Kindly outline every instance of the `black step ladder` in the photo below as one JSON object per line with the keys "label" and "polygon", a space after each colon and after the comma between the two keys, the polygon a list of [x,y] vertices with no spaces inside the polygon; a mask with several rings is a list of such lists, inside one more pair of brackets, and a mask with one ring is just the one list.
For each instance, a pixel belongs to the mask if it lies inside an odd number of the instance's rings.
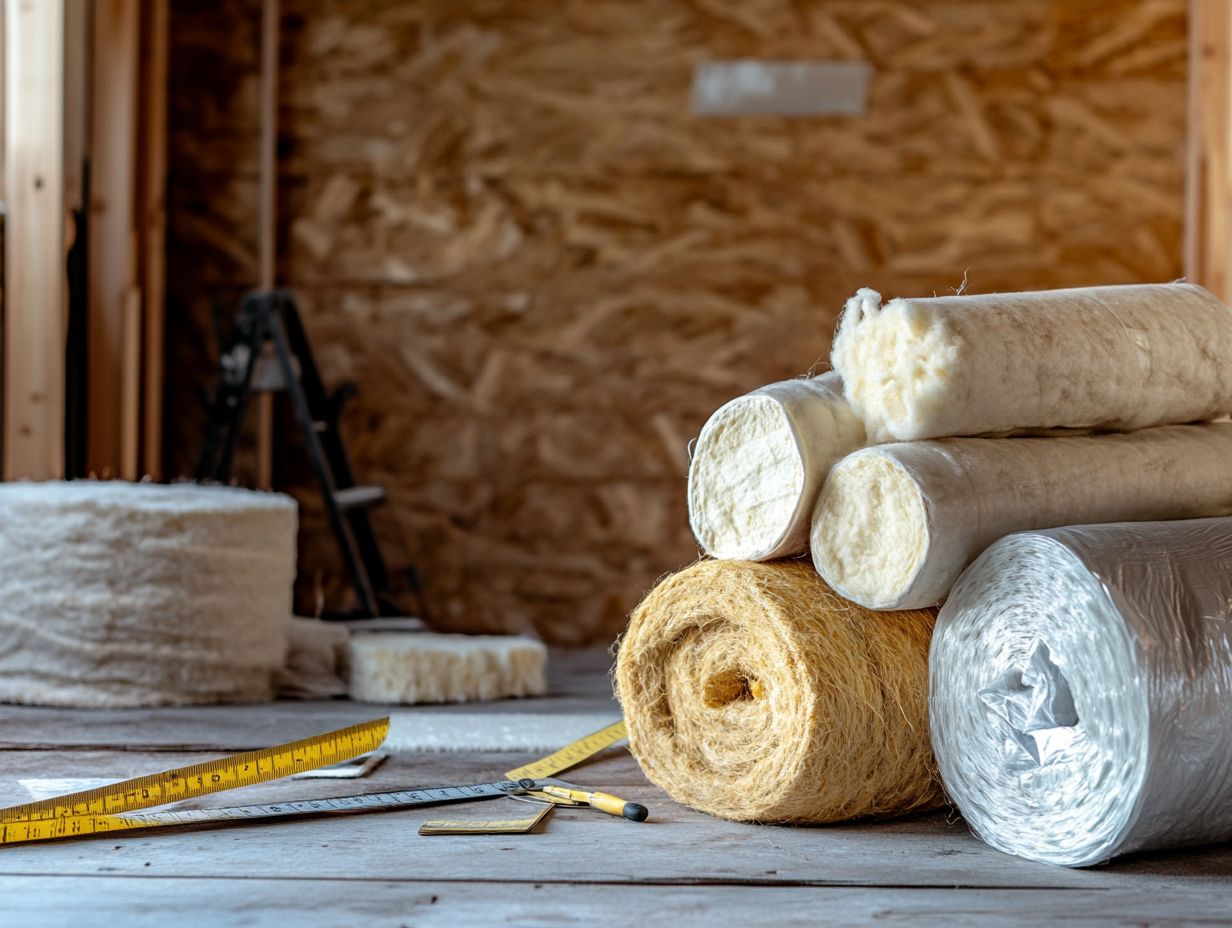
{"label": "black step ladder", "polygon": [[[407,616],[389,591],[387,570],[367,510],[387,500],[383,486],[357,485],[338,427],[343,405],[356,393],[355,385],[347,383],[331,394],[327,393],[319,374],[293,296],[284,290],[249,292],[241,302],[233,344],[221,357],[221,381],[211,404],[205,439],[195,474],[197,482],[228,483],[250,395],[256,392],[285,391],[289,396],[342,558],[365,617]],[[413,569],[407,572],[414,592],[419,593],[417,576]]]}

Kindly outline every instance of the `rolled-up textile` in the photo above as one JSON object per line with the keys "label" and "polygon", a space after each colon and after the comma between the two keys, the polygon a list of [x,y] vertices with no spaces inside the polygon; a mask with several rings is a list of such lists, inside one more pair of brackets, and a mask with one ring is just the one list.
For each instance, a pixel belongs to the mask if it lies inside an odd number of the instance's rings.
{"label": "rolled-up textile", "polygon": [[997,849],[1036,860],[1073,866],[1093,864],[1130,851],[1232,839],[1232,522],[1232,518],[1172,522],[1081,526],[1011,535],[990,547],[964,574],[940,615],[931,650],[931,716],[933,739],[946,789],[975,833]]}
{"label": "rolled-up textile", "polygon": [[0,682],[0,701],[53,706],[128,707],[269,700],[287,649],[296,563],[297,507],[292,497],[231,487],[84,481],[0,484]]}
{"label": "rolled-up textile", "polygon": [[807,549],[811,513],[829,468],[840,458],[864,445],[864,428],[843,397],[841,380],[832,372],[818,377],[773,383],[726,403],[709,418],[698,439],[689,469],[688,504],[690,523],[701,548],[716,558],[764,560],[801,554]]}
{"label": "rolled-up textile", "polygon": [[619,650],[615,677],[633,752],[648,777],[680,802],[719,817],[741,821],[820,823],[865,816],[898,814],[937,805],[941,798],[926,728],[928,642],[935,617],[931,611],[871,614],[835,596],[806,564],[702,561],[660,583],[635,611]]}
{"label": "rolled-up textile", "polygon": [[883,306],[876,291],[862,289],[846,304],[833,345],[832,364],[844,380],[847,397],[868,430],[870,441],[909,440],[1067,427],[1101,427],[1121,430],[1218,418],[1232,410],[1232,312],[1215,296],[1196,285],[1177,283],[893,300]]}
{"label": "rolled-up textile", "polygon": [[1099,522],[1180,519],[1232,514],[1232,423],[1213,423],[1074,437],[962,438],[884,445],[859,451],[835,465],[819,498],[811,535],[812,557],[819,572],[836,591],[871,609],[921,608],[941,602],[964,568],[991,542],[1014,531]]}

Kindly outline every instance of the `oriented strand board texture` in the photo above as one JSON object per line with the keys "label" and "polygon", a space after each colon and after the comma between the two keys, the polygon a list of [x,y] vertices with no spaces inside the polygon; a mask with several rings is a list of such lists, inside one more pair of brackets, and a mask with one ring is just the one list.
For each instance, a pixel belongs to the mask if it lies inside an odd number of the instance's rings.
{"label": "oriented strand board texture", "polygon": [[[1186,53],[1184,0],[949,0],[942,2],[743,0],[561,0],[557,2],[283,0],[279,279],[296,289],[328,380],[356,379],[362,388],[346,423],[359,475],[390,486],[392,506],[375,517],[392,562],[421,562],[434,618],[457,630],[538,629],[562,643],[609,638],[656,577],[696,557],[685,514],[686,445],[715,406],[754,386],[800,373],[826,354],[836,312],[859,284],[896,296],[948,292],[967,275],[972,291],[1164,280],[1179,276]],[[174,0],[169,285],[171,290],[169,464],[186,469],[200,441],[199,387],[217,349],[211,318],[255,279],[258,0]],[[875,67],[868,115],[855,118],[692,118],[689,107],[692,66],[701,61],[742,58],[867,59]],[[300,608],[342,595],[332,544],[294,446],[282,453],[279,477],[303,502]]]}

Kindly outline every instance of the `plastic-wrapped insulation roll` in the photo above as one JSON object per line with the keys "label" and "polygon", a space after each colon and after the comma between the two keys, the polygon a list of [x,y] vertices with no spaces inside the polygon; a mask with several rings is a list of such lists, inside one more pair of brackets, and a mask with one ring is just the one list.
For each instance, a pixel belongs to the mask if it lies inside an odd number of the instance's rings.
{"label": "plastic-wrapped insulation roll", "polygon": [[688,501],[690,523],[700,546],[714,558],[764,560],[801,554],[806,550],[813,506],[829,469],[840,458],[864,445],[864,428],[843,397],[841,380],[833,372],[818,377],[773,383],[724,404],[707,421],[697,441],[689,470]]}
{"label": "plastic-wrapped insulation roll", "polygon": [[892,300],[883,306],[876,291],[862,289],[846,304],[833,345],[832,364],[845,381],[847,397],[875,442],[1072,427],[1100,427],[1119,430],[1214,419],[1232,410],[1232,312],[1210,292],[1191,284],[1176,283]]}
{"label": "plastic-wrapped insulation roll", "polygon": [[997,849],[1036,860],[1071,866],[1091,865],[1127,852],[1232,839],[1232,523],[1232,518],[1082,526],[1011,535],[993,545],[965,572],[940,614],[930,654],[931,733],[946,789],[975,833]]}
{"label": "plastic-wrapped insulation roll", "polygon": [[935,806],[942,800],[926,728],[928,644],[935,615],[931,610],[872,615],[832,593],[806,563],[770,563],[702,561],[662,581],[635,611],[619,651],[615,677],[632,751],[647,776],[680,802],[716,816],[740,821],[822,823],[866,816],[887,816]]}
{"label": "plastic-wrapped insulation roll", "polygon": [[820,574],[838,592],[870,609],[920,608],[940,603],[962,571],[990,543],[1011,532],[1075,524],[1193,518],[1232,515],[1232,423],[1157,427],[1133,432],[1064,437],[958,438],[884,445],[858,451],[834,466],[819,498],[811,536],[812,558]]}

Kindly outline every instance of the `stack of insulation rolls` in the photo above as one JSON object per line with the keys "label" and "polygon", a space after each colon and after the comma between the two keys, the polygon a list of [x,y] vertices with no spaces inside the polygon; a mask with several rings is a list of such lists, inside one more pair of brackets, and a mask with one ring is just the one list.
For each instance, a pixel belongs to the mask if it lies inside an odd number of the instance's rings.
{"label": "stack of insulation rolls", "polygon": [[907,813],[953,802],[979,837],[1005,852],[1064,865],[1087,866],[1133,850],[1232,839],[1232,506],[1232,423],[1223,420],[1232,412],[1232,311],[1200,286],[1175,283],[891,300],[862,289],[846,305],[834,340],[829,374],[764,386],[719,408],[701,430],[691,462],[687,497],[691,526],[708,558],[660,582],[635,611],[619,650],[615,679],[634,753],[648,777],[679,801],[714,815],[753,822],[818,823]]}

